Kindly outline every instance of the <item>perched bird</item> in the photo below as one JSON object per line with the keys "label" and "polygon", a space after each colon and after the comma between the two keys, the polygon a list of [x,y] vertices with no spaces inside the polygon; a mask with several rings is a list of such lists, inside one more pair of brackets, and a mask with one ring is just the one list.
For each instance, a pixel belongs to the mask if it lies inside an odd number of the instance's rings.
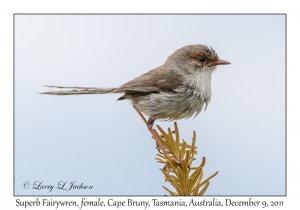
{"label": "perched bird", "polygon": [[134,107],[142,117],[141,112],[149,117],[147,122],[148,128],[152,128],[153,124],[156,119],[169,120],[176,120],[184,118],[188,118],[197,116],[205,105],[205,110],[211,98],[211,73],[215,70],[217,65],[221,65],[230,64],[230,62],[224,60],[220,60],[215,50],[204,45],[190,45],[180,48],[170,55],[164,64],[128,82],[117,88],[74,87],[54,86],[48,86],[46,87],[67,88],[72,88],[72,90],[66,91],[53,91],[45,92],[42,94],[63,95],[86,94],[125,93],[117,100],[123,100],[127,99],[131,101]]}

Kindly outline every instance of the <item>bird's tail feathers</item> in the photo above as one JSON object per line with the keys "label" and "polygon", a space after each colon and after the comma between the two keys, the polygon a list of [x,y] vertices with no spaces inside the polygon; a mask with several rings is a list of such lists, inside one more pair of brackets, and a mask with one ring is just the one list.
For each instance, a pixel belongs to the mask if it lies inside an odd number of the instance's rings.
{"label": "bird's tail feathers", "polygon": [[57,88],[71,89],[72,90],[62,91],[53,91],[43,92],[40,94],[58,95],[70,95],[87,94],[101,94],[112,93],[116,88],[104,88],[86,87],[78,87],[60,86],[49,86],[47,85],[44,87]]}

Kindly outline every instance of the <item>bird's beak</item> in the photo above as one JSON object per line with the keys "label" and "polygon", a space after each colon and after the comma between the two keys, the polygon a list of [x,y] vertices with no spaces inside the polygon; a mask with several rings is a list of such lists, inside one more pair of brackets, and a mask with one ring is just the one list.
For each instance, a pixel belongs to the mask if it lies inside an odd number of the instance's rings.
{"label": "bird's beak", "polygon": [[224,65],[231,64],[230,62],[223,60],[217,60],[217,61],[212,63],[212,66],[220,65]]}

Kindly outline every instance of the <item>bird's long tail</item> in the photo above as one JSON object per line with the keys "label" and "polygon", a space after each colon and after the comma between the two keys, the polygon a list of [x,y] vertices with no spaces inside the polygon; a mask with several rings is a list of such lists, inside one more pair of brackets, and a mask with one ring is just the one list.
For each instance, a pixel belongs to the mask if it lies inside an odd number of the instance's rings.
{"label": "bird's long tail", "polygon": [[46,86],[44,87],[57,88],[71,89],[72,90],[62,91],[53,91],[43,92],[40,94],[58,95],[70,95],[87,94],[101,94],[112,93],[116,88],[104,88],[86,87],[77,87],[59,86]]}

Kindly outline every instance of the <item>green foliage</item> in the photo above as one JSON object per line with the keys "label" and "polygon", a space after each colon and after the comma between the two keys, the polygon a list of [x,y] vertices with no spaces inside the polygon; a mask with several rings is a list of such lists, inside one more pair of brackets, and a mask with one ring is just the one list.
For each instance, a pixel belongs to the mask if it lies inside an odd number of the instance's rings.
{"label": "green foliage", "polygon": [[[199,196],[204,194],[210,183],[209,180],[217,175],[218,171],[213,174],[204,180],[202,180],[203,176],[203,168],[205,164],[205,157],[202,158],[201,164],[197,167],[191,167],[193,162],[196,158],[193,157],[197,154],[197,147],[195,147],[196,137],[196,132],[194,131],[191,145],[187,144],[184,140],[180,141],[179,132],[178,127],[176,122],[174,122],[175,131],[174,129],[173,133],[169,127],[166,133],[158,124],[157,127],[161,134],[160,136],[154,128],[155,137],[159,138],[155,140],[160,142],[157,146],[159,153],[155,159],[160,163],[166,164],[161,170],[165,177],[165,181],[169,182],[175,189],[176,191],[174,192],[167,188],[163,187],[165,189],[172,195],[185,196]],[[162,148],[158,145],[162,145],[165,152],[161,152]]]}

